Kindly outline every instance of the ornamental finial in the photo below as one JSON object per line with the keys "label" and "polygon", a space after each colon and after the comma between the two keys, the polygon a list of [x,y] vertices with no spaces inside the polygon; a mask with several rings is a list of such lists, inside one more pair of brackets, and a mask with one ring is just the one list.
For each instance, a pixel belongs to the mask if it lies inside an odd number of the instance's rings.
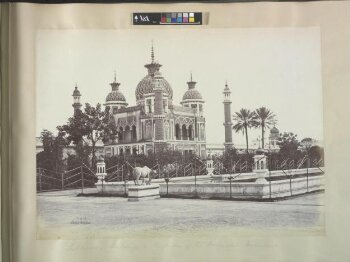
{"label": "ornamental finial", "polygon": [[154,63],[154,50],[153,41],[152,39],[151,53],[151,62]]}
{"label": "ornamental finial", "polygon": [[116,70],[114,70],[114,82],[116,82]]}

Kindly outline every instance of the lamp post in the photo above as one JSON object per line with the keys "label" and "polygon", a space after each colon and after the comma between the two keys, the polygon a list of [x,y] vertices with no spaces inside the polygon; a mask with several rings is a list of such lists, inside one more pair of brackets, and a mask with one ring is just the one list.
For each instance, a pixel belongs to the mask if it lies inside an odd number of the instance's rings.
{"label": "lamp post", "polygon": [[306,175],[307,181],[306,179],[307,185],[307,194],[309,191],[309,167],[310,163],[309,154],[310,149],[314,141],[310,138],[306,138],[301,141],[302,148],[303,147],[305,149],[306,153]]}
{"label": "lamp post", "polygon": [[170,179],[168,178],[170,177],[164,178],[165,181],[167,186],[167,197],[168,195],[168,184]]}

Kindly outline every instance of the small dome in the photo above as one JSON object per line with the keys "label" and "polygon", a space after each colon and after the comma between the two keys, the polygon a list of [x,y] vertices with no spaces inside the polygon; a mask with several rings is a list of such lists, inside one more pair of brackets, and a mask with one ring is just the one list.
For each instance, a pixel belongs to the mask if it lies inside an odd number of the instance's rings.
{"label": "small dome", "polygon": [[115,90],[117,91],[112,91],[108,94],[106,98],[106,102],[113,101],[119,101],[126,102],[125,96],[119,91]]}
{"label": "small dome", "polygon": [[192,73],[191,72],[190,80],[191,81],[187,82],[188,85],[188,89],[183,96],[183,99],[181,100],[202,100],[202,96],[199,91],[195,88],[197,82],[193,81],[192,77]]}
{"label": "small dome", "polygon": [[279,133],[279,130],[274,126],[270,131],[270,133]]}
{"label": "small dome", "polygon": [[[142,79],[137,86],[135,93],[136,99],[138,100],[142,99],[144,94],[152,93],[154,92],[153,90],[152,83],[153,79],[152,75],[149,74]],[[173,95],[173,91],[169,83],[163,78],[161,79],[160,80],[160,85],[164,88],[164,92],[167,94],[168,94],[169,99],[172,99]]]}
{"label": "small dome", "polygon": [[73,92],[73,96],[81,96],[80,90],[79,92],[77,85],[76,87],[75,85],[75,88]]}
{"label": "small dome", "polygon": [[183,100],[198,99],[202,100],[202,96],[198,90],[194,89],[190,89],[188,90],[187,90],[183,96]]}

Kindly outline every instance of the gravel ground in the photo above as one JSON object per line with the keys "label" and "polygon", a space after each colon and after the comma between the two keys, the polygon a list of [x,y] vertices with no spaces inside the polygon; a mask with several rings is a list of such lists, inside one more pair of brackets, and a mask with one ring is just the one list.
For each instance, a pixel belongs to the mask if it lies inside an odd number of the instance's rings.
{"label": "gravel ground", "polygon": [[[128,202],[126,198],[114,197],[75,197],[80,191],[71,190],[67,191],[42,193],[38,194],[37,201],[38,207],[39,229],[71,228],[78,227],[128,231],[149,230],[165,230],[186,231],[208,229],[214,230],[229,227],[270,228],[280,228],[321,229],[324,224],[324,193],[311,194],[276,202],[258,202],[188,199],[168,199],[164,198],[139,202]],[[93,192],[94,188],[87,191]]]}

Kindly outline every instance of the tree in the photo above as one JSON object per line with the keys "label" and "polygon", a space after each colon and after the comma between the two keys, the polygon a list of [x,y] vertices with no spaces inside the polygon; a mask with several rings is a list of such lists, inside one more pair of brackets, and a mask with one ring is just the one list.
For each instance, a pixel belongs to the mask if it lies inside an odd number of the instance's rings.
{"label": "tree", "polygon": [[252,127],[255,123],[255,114],[249,110],[247,109],[241,109],[240,111],[235,113],[233,117],[233,120],[237,122],[233,127],[233,128],[235,131],[236,132],[242,132],[244,136],[245,134],[246,140],[246,152],[248,153],[249,148],[248,139],[248,129]]}
{"label": "tree", "polygon": [[261,107],[257,109],[256,109],[253,123],[254,127],[259,128],[261,128],[262,132],[262,148],[264,148],[264,143],[265,139],[264,138],[265,132],[265,128],[270,128],[270,126],[276,123],[275,114],[271,111],[265,107]]}
{"label": "tree", "polygon": [[40,139],[43,145],[43,152],[39,153],[37,159],[38,161],[36,166],[41,167],[57,172],[61,170],[63,166],[63,147],[67,146],[67,142],[62,132],[59,132],[57,136],[56,136],[51,132],[47,130],[43,130],[41,133]]}
{"label": "tree", "polygon": [[97,161],[96,154],[96,143],[104,138],[108,137],[109,129],[108,129],[110,122],[110,117],[109,110],[105,111],[101,110],[101,104],[97,103],[96,107],[92,107],[88,102],[85,107],[84,118],[84,122],[86,134],[87,139],[91,142],[92,165],[93,167]]}
{"label": "tree", "polygon": [[57,127],[60,131],[66,134],[68,141],[75,143],[77,153],[80,157],[83,162],[86,154],[90,149],[91,156],[91,160],[92,166],[95,166],[97,160],[96,153],[96,143],[101,140],[105,142],[115,133],[115,126],[112,121],[111,114],[110,116],[108,107],[104,112],[99,103],[94,107],[87,103],[85,105],[84,111],[77,111],[74,116],[69,119],[66,125],[61,126]]}
{"label": "tree", "polygon": [[279,138],[278,144],[280,147],[280,155],[282,155],[284,157],[288,157],[294,159],[298,156],[298,149],[300,145],[300,144],[297,138],[297,135],[291,132],[286,132],[282,134],[281,134]]}

